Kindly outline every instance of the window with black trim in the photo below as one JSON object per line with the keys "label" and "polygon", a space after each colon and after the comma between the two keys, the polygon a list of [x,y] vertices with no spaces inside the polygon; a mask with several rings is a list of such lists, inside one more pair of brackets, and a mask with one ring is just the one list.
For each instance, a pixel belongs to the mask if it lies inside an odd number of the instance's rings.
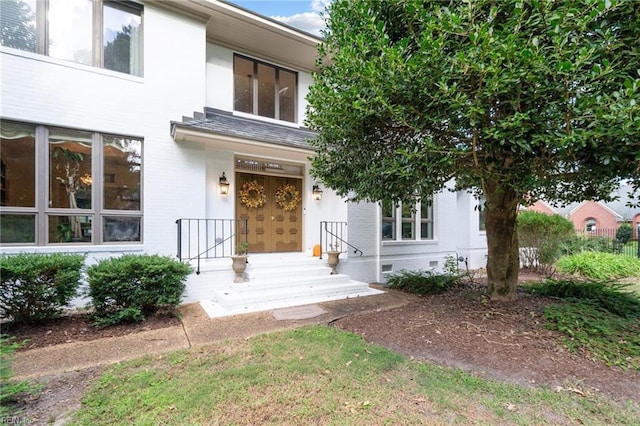
{"label": "window with black trim", "polygon": [[5,46],[84,64],[138,76],[142,76],[142,26],[143,6],[129,1],[107,0],[0,0],[0,44]]}
{"label": "window with black trim", "polygon": [[234,110],[240,112],[291,122],[296,122],[297,73],[236,54],[234,58]]}
{"label": "window with black trim", "polygon": [[0,124],[0,149],[2,164],[2,204],[0,208],[0,243],[5,244],[26,244],[35,245],[81,243],[88,244],[142,242],[142,139],[124,136],[36,125],[2,120]]}

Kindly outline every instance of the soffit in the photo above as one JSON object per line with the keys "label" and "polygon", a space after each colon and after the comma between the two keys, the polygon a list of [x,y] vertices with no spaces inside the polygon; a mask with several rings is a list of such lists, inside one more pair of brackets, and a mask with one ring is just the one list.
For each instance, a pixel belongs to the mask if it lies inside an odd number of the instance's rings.
{"label": "soffit", "polygon": [[317,56],[317,46],[323,40],[312,35],[237,6],[220,0],[193,0],[169,2],[154,0],[149,2],[206,21],[207,42],[221,45],[258,58],[299,70],[309,72],[316,70],[315,63]]}

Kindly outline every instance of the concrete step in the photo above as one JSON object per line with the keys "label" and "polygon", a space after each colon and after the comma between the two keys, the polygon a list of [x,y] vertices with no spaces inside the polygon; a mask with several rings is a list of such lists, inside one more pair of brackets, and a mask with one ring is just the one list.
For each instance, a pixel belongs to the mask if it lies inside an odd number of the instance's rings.
{"label": "concrete step", "polygon": [[242,291],[233,289],[217,291],[213,299],[217,302],[225,306],[231,306],[239,304],[265,302],[282,299],[299,298],[309,295],[334,294],[342,294],[347,295],[353,293],[357,293],[368,290],[368,284],[349,280],[348,277],[333,281],[327,280],[320,282],[301,282],[294,285],[259,288],[253,287],[253,291],[247,288]]}
{"label": "concrete step", "polygon": [[[377,294],[382,291],[369,288],[368,284],[351,280],[349,276],[342,274],[331,275],[331,269],[327,264],[326,259],[321,260],[298,253],[285,253],[283,254],[264,254],[250,255],[245,274],[246,282],[238,283],[227,282],[226,284],[218,282],[210,298],[200,301],[201,305],[210,317],[217,317],[255,312],[281,308]],[[230,260],[226,259],[228,267],[230,269]]]}
{"label": "concrete step", "polygon": [[257,312],[289,307],[320,303],[351,298],[362,297],[384,293],[382,291],[370,288],[366,284],[357,282],[357,286],[349,287],[349,292],[342,284],[334,288],[324,288],[322,292],[311,292],[311,291],[295,293],[288,292],[279,294],[277,298],[275,293],[270,297],[266,299],[264,297],[259,300],[235,300],[234,303],[224,303],[230,301],[217,301],[213,299],[202,300],[200,304],[207,314],[212,318]]}
{"label": "concrete step", "polygon": [[239,293],[268,292],[283,288],[289,288],[293,289],[303,286],[312,284],[318,286],[335,283],[348,283],[350,280],[349,276],[342,274],[331,275],[327,273],[322,275],[309,275],[305,276],[299,275],[271,276],[262,276],[259,278],[253,278],[242,283],[232,283],[223,287],[218,290],[233,293]]}
{"label": "concrete step", "polygon": [[300,277],[321,276],[330,275],[331,270],[328,266],[313,264],[314,265],[276,266],[271,265],[262,267],[254,267],[254,265],[248,265],[246,272],[246,276],[250,281],[258,279],[260,280],[277,278],[282,279],[296,278]]}

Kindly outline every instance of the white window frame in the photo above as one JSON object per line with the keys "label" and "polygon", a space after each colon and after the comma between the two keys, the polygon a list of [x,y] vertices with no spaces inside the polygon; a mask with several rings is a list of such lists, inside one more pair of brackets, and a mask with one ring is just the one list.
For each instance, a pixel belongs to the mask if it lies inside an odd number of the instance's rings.
{"label": "white window frame", "polygon": [[595,233],[596,232],[598,227],[597,225],[598,221],[594,218],[592,217],[588,217],[590,218],[585,219],[584,226],[585,232]]}
{"label": "white window frame", "polygon": [[[434,241],[435,237],[434,198],[432,197],[430,201],[431,205],[430,210],[430,216],[423,218],[421,215],[421,208],[422,206],[420,201],[416,202],[412,211],[411,217],[403,217],[402,202],[398,203],[392,210],[392,216],[383,216],[384,212],[384,208],[380,205],[382,231],[381,236],[383,244],[388,243],[409,243]],[[403,223],[409,223],[413,225],[413,238],[403,238],[402,227]],[[422,232],[422,223],[431,223],[431,235],[423,239]],[[384,229],[385,223],[392,223],[392,227],[391,238],[386,238],[383,236],[389,232]]]}

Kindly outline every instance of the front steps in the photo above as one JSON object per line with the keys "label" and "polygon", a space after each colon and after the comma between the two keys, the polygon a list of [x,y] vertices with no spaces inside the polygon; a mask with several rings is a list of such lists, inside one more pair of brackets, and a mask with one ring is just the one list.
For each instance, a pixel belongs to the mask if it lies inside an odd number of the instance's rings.
{"label": "front steps", "polygon": [[341,274],[330,275],[331,270],[323,260],[295,253],[289,254],[250,255],[246,273],[247,281],[242,283],[226,283],[215,288],[213,297],[199,302],[210,318],[227,316],[330,301],[379,294],[384,292],[369,287],[366,283],[351,280],[349,276]]}

